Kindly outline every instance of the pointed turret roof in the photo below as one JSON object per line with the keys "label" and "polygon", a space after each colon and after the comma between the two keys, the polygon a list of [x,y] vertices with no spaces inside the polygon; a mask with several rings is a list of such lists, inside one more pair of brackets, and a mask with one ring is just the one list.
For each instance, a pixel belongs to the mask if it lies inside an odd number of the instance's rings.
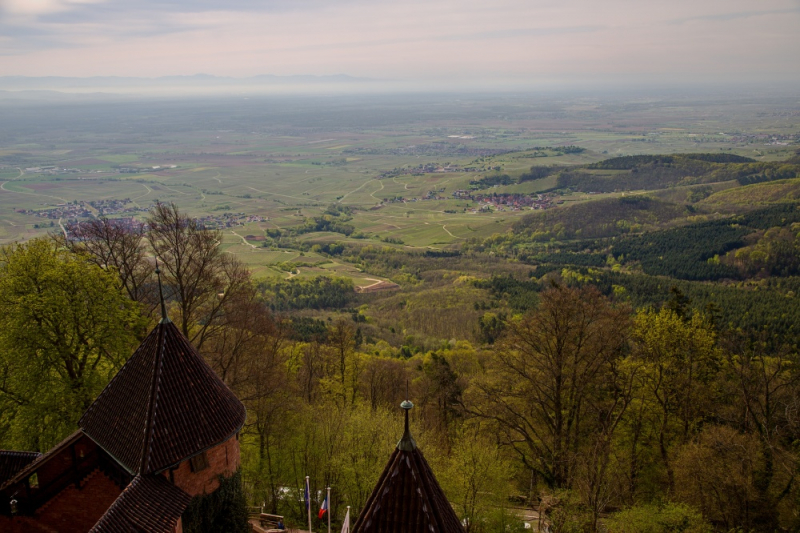
{"label": "pointed turret roof", "polygon": [[353,528],[353,533],[465,533],[461,523],[438,483],[430,467],[417,446],[409,430],[408,412],[414,405],[407,400],[400,405],[405,411],[405,431],[356,522]]}
{"label": "pointed turret roof", "polygon": [[245,420],[245,408],[233,393],[213,371],[164,313],[164,318],[148,336],[84,414],[79,423],[81,430],[113,457],[132,474],[158,473],[226,440],[240,430]]}

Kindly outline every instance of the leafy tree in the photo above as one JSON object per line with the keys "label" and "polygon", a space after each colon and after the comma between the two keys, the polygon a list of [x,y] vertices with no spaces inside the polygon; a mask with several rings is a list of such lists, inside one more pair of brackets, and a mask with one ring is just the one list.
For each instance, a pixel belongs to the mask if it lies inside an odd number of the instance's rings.
{"label": "leafy tree", "polygon": [[740,434],[731,427],[710,425],[693,441],[682,447],[675,460],[676,484],[675,496],[679,500],[697,506],[712,522],[722,525],[726,531],[739,527],[744,531],[777,531],[777,515],[773,513],[763,513],[764,508],[759,503],[759,494],[754,482],[763,460],[759,453],[758,438],[751,434]]}
{"label": "leafy tree", "polygon": [[[796,408],[800,382],[798,367],[800,360],[795,348],[787,346],[771,346],[762,340],[753,340],[743,337],[740,333],[729,332],[721,344],[725,347],[724,381],[722,385],[727,400],[720,410],[725,420],[745,435],[757,437],[760,460],[754,462],[752,470],[752,486],[758,499],[751,507],[749,519],[764,522],[768,517],[777,515],[779,506],[785,505],[793,480],[785,478],[785,464],[798,464],[796,444],[797,435],[792,428],[792,413]],[[768,525],[777,525],[766,520]]]}
{"label": "leafy tree", "polygon": [[204,494],[196,497],[192,500],[182,516],[183,531],[187,533],[214,533],[218,532],[233,533],[247,533],[251,531],[248,521],[247,501],[242,486],[242,477],[239,471],[229,478],[219,477],[220,487],[210,494]]}
{"label": "leafy tree", "polygon": [[466,533],[481,533],[498,530],[492,511],[497,508],[503,508],[508,505],[508,495],[513,493],[511,462],[504,455],[497,442],[492,440],[478,427],[472,427],[458,434],[451,452],[441,464],[435,464],[437,478],[451,501],[459,517],[464,520]]}
{"label": "leafy tree", "polygon": [[594,421],[600,411],[606,410],[605,399],[608,378],[613,380],[613,365],[620,356],[627,334],[628,310],[614,308],[594,287],[574,288],[555,286],[542,294],[540,307],[520,320],[509,324],[507,334],[496,346],[492,358],[486,362],[487,372],[474,380],[469,410],[472,414],[496,421],[506,442],[516,450],[527,467],[536,471],[550,487],[568,487],[571,481],[574,456],[595,428]]}
{"label": "leafy tree", "polygon": [[609,533],[711,533],[714,529],[703,517],[699,511],[686,504],[678,503],[666,503],[664,504],[640,504],[616,513],[605,522]]}
{"label": "leafy tree", "polygon": [[345,307],[353,298],[355,294],[353,281],[349,278],[321,276],[310,278],[294,278],[283,280],[264,279],[257,286],[272,309],[278,311],[285,311],[295,309],[317,309]]}
{"label": "leafy tree", "polygon": [[[708,386],[715,377],[721,357],[716,345],[716,335],[711,326],[702,314],[696,314],[687,320],[675,311],[665,307],[659,311],[645,310],[638,313],[634,322],[633,335],[633,361],[641,365],[637,372],[638,396],[646,406],[649,426],[652,430],[667,475],[668,487],[671,492],[675,486],[674,475],[670,449],[675,442],[686,443],[693,436],[711,399]],[[634,455],[639,444],[635,441],[630,444]]]}
{"label": "leafy tree", "polygon": [[129,356],[136,340],[136,331],[143,325],[136,304],[127,297],[115,272],[102,269],[86,256],[59,249],[51,239],[37,239],[25,244],[13,245],[0,250],[0,390],[1,420],[7,432],[2,440],[10,446],[44,451],[74,429],[78,419]]}
{"label": "leafy tree", "polygon": [[499,338],[505,327],[506,318],[504,313],[497,314],[488,312],[482,315],[479,319],[480,339],[487,344],[493,344]]}
{"label": "leafy tree", "polygon": [[421,367],[422,375],[417,384],[419,398],[419,404],[422,410],[432,414],[428,417],[434,420],[440,435],[446,435],[451,423],[460,413],[457,408],[461,402],[462,387],[458,380],[458,376],[452,369],[448,361],[444,356],[434,352],[430,352],[423,357]]}

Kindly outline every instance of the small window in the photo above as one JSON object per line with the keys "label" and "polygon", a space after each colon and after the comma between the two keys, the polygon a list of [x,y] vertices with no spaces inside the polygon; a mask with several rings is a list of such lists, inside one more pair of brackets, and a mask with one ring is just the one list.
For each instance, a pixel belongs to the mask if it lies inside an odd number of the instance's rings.
{"label": "small window", "polygon": [[36,489],[39,487],[38,474],[39,473],[33,473],[28,479],[28,483],[30,488],[32,489]]}
{"label": "small window", "polygon": [[205,469],[209,466],[207,455],[205,451],[189,459],[190,463],[192,472],[197,472],[201,471]]}

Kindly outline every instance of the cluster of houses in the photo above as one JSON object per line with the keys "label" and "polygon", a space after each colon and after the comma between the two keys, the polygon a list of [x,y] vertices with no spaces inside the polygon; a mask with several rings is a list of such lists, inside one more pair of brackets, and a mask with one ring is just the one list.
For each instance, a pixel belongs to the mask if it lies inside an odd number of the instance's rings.
{"label": "cluster of houses", "polygon": [[243,212],[233,213],[226,212],[218,215],[208,215],[194,219],[204,227],[210,229],[221,229],[242,226],[248,223],[266,222],[269,218],[259,215],[247,214]]}
{"label": "cluster of houses", "polygon": [[[77,223],[81,219],[85,219],[106,216],[128,215],[130,216],[119,220],[129,220],[135,222],[131,215],[148,212],[152,206],[143,207],[133,204],[129,198],[120,200],[112,199],[88,201],[77,201],[59,204],[53,207],[38,210],[30,209],[16,209],[17,213],[53,220],[63,220],[70,223]],[[204,227],[211,229],[221,229],[242,226],[248,223],[259,222],[265,222],[267,217],[240,212],[236,213],[226,212],[221,214],[204,216],[194,219]]]}
{"label": "cluster of houses", "polygon": [[120,200],[109,199],[105,200],[87,201],[78,200],[73,202],[58,204],[56,206],[40,210],[26,209],[17,209],[16,212],[42,218],[54,220],[63,219],[73,219],[88,218],[96,216],[105,216],[127,214],[133,214],[143,212],[147,212],[148,208],[137,206],[132,204],[130,199],[126,199]]}
{"label": "cluster of houses", "polygon": [[129,174],[147,173],[179,168],[177,165],[158,165],[149,167],[129,166],[122,166],[108,170],[90,170],[78,168],[70,168],[54,166],[45,166],[29,167],[24,169],[25,173],[33,174],[52,175],[75,174],[104,173]]}
{"label": "cluster of houses", "polygon": [[144,173],[155,172],[163,170],[174,169],[179,167],[176,165],[157,165],[150,167],[119,167],[113,170],[115,172],[121,174]]}
{"label": "cluster of houses", "polygon": [[27,173],[35,173],[49,175],[70,174],[85,173],[85,171],[81,169],[77,168],[61,168],[54,166],[43,166],[39,167],[31,167],[23,169]]}
{"label": "cluster of houses", "polygon": [[[531,195],[518,193],[479,193],[473,190],[467,190],[459,189],[452,193],[452,199],[475,202],[476,206],[468,211],[474,213],[490,211],[505,211],[538,210],[548,209],[564,202],[556,199],[553,195],[548,193]],[[410,198],[399,196],[383,198],[381,203],[369,210],[375,210],[392,203],[411,203],[430,200],[440,201],[449,199],[439,194],[445,190],[441,188],[437,191],[433,190],[429,191],[421,198],[414,197]],[[455,211],[445,210],[446,214]]]}
{"label": "cluster of houses", "polygon": [[470,172],[474,172],[485,171],[486,169],[475,166],[463,167],[456,165],[441,165],[437,163],[428,163],[410,167],[400,167],[381,173],[377,179],[391,178],[403,175],[417,175],[437,173]]}
{"label": "cluster of houses", "polygon": [[40,210],[24,209],[18,209],[17,212],[42,218],[53,219],[51,220],[86,218],[92,216],[92,212],[83,201],[77,204],[71,203],[59,204],[52,208]]}
{"label": "cluster of houses", "polygon": [[131,202],[130,198],[126,198],[121,200],[114,199],[96,200],[89,201],[88,204],[97,211],[98,215],[103,216],[114,215],[142,211],[143,209],[139,207],[130,206]]}
{"label": "cluster of houses", "polygon": [[531,195],[515,193],[479,193],[469,190],[458,190],[452,193],[453,198],[461,200],[468,200],[479,204],[471,212],[478,212],[490,210],[505,211],[515,211],[529,209],[537,210],[546,209],[553,207],[558,203],[552,195],[546,193]]}

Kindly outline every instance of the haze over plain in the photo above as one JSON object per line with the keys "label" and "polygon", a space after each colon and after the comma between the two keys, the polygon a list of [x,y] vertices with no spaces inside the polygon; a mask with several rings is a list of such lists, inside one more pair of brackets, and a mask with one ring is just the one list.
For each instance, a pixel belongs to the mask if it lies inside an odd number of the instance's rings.
{"label": "haze over plain", "polygon": [[398,83],[397,88],[462,90],[597,85],[729,82],[790,83],[800,80],[797,56],[800,49],[800,0],[727,0],[652,2],[617,0],[596,3],[588,0],[546,1],[499,0],[483,3],[434,0],[400,2],[353,0],[192,1],[56,0],[0,0],[0,71],[6,76],[119,76],[152,77],[204,73],[218,76],[247,77],[264,74],[325,76],[341,74]]}

